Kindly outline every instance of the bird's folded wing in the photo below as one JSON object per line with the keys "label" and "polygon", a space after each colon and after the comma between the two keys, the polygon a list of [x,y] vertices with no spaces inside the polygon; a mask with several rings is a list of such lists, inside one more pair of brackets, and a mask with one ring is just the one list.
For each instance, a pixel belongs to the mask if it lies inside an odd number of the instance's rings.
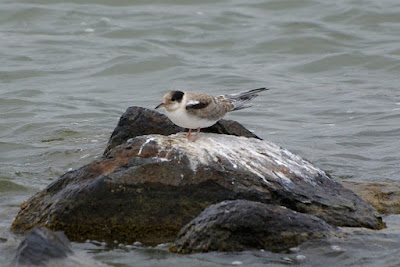
{"label": "bird's folded wing", "polygon": [[225,103],[218,101],[210,96],[200,95],[196,97],[192,97],[192,100],[188,101],[186,108],[187,112],[200,118],[210,120],[218,120],[222,118],[230,109],[229,103]]}

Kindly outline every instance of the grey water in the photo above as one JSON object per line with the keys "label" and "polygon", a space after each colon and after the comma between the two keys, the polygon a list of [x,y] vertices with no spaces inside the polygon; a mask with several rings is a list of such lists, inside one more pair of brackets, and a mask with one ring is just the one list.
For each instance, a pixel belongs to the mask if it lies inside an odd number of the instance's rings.
{"label": "grey water", "polygon": [[[19,204],[70,169],[75,169],[101,156],[106,143],[121,114],[131,105],[153,108],[160,103],[163,94],[172,89],[196,91],[214,94],[232,93],[265,86],[271,89],[256,99],[252,108],[232,113],[226,118],[237,120],[262,138],[276,143],[309,160],[338,179],[400,183],[400,2],[396,0],[369,1],[341,0],[334,1],[320,0],[213,0],[116,1],[94,0],[83,1],[37,0],[1,0],[0,5],[0,257],[5,267],[12,260],[20,238],[10,233],[10,226],[19,209]],[[398,266],[400,262],[400,219],[396,214],[385,217],[389,228],[381,231],[351,230],[347,238],[306,243],[288,253],[271,253],[264,251],[251,251],[239,253],[211,253],[182,256],[168,253],[165,244],[152,248],[139,245],[104,244],[100,242],[73,243],[73,248],[101,263],[113,266],[227,266],[232,265],[255,266],[320,266]]]}

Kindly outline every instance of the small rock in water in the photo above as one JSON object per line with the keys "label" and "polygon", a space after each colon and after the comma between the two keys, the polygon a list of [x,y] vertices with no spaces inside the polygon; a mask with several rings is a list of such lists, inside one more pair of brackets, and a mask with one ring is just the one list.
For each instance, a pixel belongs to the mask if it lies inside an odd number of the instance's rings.
{"label": "small rock in water", "polygon": [[18,248],[16,256],[13,261],[12,266],[41,266],[49,263],[50,261],[62,259],[73,253],[71,249],[69,239],[61,232],[54,232],[44,227],[35,227],[26,237],[21,243]]}
{"label": "small rock in water", "polygon": [[312,215],[298,213],[286,208],[245,200],[236,200],[232,201],[226,201],[210,206],[181,230],[175,243],[175,247],[171,247],[171,251],[182,253],[192,253],[214,251],[239,251],[253,249],[264,249],[278,252],[300,244],[300,243],[308,240],[328,237],[333,234],[334,229],[322,220]]}

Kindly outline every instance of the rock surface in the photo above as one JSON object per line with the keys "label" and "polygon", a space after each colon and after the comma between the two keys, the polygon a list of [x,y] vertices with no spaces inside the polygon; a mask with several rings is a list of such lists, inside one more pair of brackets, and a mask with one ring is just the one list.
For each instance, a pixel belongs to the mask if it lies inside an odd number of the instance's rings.
{"label": "rock surface", "polygon": [[381,213],[387,213],[400,214],[400,185],[395,184],[383,183],[361,182],[342,181],[341,184],[345,187],[353,191],[358,195],[364,200],[372,205],[376,209]]}
{"label": "rock surface", "polygon": [[12,262],[12,266],[47,266],[49,262],[53,262],[53,264],[57,264],[54,261],[63,259],[70,255],[74,252],[71,250],[70,243],[67,237],[61,232],[54,232],[46,228],[42,227],[35,227],[26,237],[21,243],[18,248],[16,256]]}
{"label": "rock surface", "polygon": [[181,253],[194,253],[214,251],[239,251],[255,249],[262,249],[279,252],[298,245],[306,240],[325,238],[334,235],[334,229],[322,220],[312,215],[299,213],[277,205],[271,205],[245,200],[235,200],[231,201],[226,201],[210,206],[206,209],[197,217],[185,226],[180,231],[173,247],[169,247],[171,251]]}
{"label": "rock surface", "polygon": [[351,191],[345,188],[308,162],[286,150],[268,142],[257,139],[206,133],[202,133],[196,142],[188,141],[182,133],[169,136],[155,135],[139,136],[111,150],[103,157],[79,169],[65,174],[24,203],[12,226],[12,230],[17,233],[23,233],[37,225],[43,225],[55,230],[63,230],[71,240],[82,240],[91,239],[127,242],[139,241],[149,244],[174,241],[178,231],[210,205],[226,200],[243,199],[284,206],[299,212],[312,214],[335,226],[361,226],[374,229],[383,228],[384,224],[375,210]]}
{"label": "rock surface", "polygon": [[[169,135],[185,131],[185,129],[175,125],[166,116],[156,111],[134,106],[127,109],[127,110],[121,117],[116,128],[114,130],[106,147],[105,152],[106,153],[115,147],[126,142],[128,139],[143,135],[154,134]],[[222,119],[214,125],[208,128],[202,129],[202,132],[206,132],[231,135],[259,138],[240,124],[234,121]]]}

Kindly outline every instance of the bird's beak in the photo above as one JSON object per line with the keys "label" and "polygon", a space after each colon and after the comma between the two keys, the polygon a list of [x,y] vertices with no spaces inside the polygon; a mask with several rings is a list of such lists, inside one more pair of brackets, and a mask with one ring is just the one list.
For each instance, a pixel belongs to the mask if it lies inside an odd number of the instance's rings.
{"label": "bird's beak", "polygon": [[161,107],[165,107],[165,105],[166,104],[163,103],[159,104],[159,105],[154,108],[157,109]]}

